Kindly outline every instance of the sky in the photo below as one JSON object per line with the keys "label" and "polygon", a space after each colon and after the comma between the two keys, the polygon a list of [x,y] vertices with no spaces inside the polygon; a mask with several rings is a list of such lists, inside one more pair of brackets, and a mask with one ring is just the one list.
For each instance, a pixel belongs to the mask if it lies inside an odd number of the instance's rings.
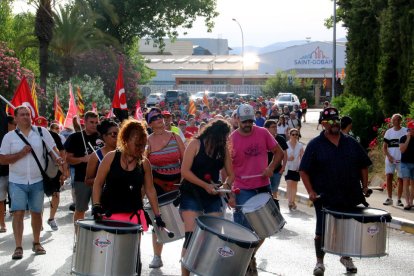
{"label": "sky", "polygon": [[[314,41],[318,40],[323,41],[332,41],[333,37],[333,29],[328,29],[323,25],[325,19],[333,15],[333,0],[217,0],[217,10],[220,14],[215,20],[215,26],[211,33],[208,33],[203,18],[198,18],[191,30],[186,30],[187,35],[181,37],[202,38],[219,38],[228,39],[228,45],[231,47],[241,47],[242,43],[241,32],[239,26],[231,19],[235,18],[239,23],[243,31],[245,46],[250,46],[263,47],[278,42],[282,42],[292,40],[303,40],[308,39]],[[26,0],[16,0],[15,12],[27,10],[27,6],[25,7]],[[346,31],[339,22],[337,25],[337,39],[346,37]],[[55,0],[59,3],[64,2],[69,0]],[[183,30],[179,32],[183,35]]]}

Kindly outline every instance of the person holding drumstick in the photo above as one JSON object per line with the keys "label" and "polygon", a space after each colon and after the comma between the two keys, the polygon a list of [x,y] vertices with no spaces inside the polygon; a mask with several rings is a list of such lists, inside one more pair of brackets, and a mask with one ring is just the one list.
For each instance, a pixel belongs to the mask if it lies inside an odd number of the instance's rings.
{"label": "person holding drumstick", "polygon": [[[267,129],[253,125],[255,115],[253,107],[248,104],[241,104],[237,110],[237,117],[239,128],[233,132],[230,136],[233,169],[235,174],[234,187],[240,189],[240,193],[235,195],[232,194],[229,202],[229,206],[236,207],[233,215],[235,222],[252,230],[252,228],[243,214],[240,207],[251,198],[260,193],[267,193],[271,194],[269,177],[272,177],[275,169],[280,163],[284,155],[283,151],[274,138]],[[255,273],[257,270],[254,254],[247,270]],[[272,161],[268,165],[268,152],[274,153]],[[260,244],[255,250],[259,248]]]}
{"label": "person holding drumstick", "polygon": [[[160,213],[155,189],[152,182],[152,176],[150,163],[144,155],[147,139],[147,133],[144,125],[140,121],[130,119],[124,121],[118,135],[117,150],[107,153],[99,166],[93,185],[93,206],[92,213],[95,219],[101,219],[104,215],[109,217],[109,219],[123,220],[129,222],[143,225],[144,230],[146,226],[145,217],[143,211],[143,204],[141,191],[142,187],[155,214],[155,222],[158,227],[166,227]],[[137,257],[138,257],[137,269],[140,273],[140,252]]]}
{"label": "person holding drumstick", "polygon": [[[188,246],[195,227],[195,219],[202,214],[206,214],[214,216],[222,216],[222,202],[217,187],[214,183],[218,183],[220,170],[224,167],[227,177],[224,183],[224,188],[229,189],[234,179],[232,168],[230,153],[228,146],[228,136],[231,130],[231,125],[223,119],[215,119],[210,121],[197,137],[190,142],[185,152],[181,170],[184,180],[180,188],[181,196],[180,212],[185,226],[185,239],[182,252],[183,257]],[[189,275],[189,271],[182,265],[182,275]]]}
{"label": "person holding drumstick", "polygon": [[[303,155],[299,169],[302,180],[309,195],[309,199],[314,202],[316,217],[316,224],[315,237],[314,241],[317,261],[313,274],[317,276],[324,276],[325,267],[323,262],[325,253],[322,249],[323,239],[322,235],[324,226],[323,223],[323,208],[331,208],[345,210],[356,206],[362,203],[366,204],[364,196],[369,196],[368,183],[368,168],[372,163],[367,154],[358,142],[353,138],[347,135],[341,134],[339,115],[336,108],[328,107],[321,112],[321,123],[324,128],[320,135],[309,142]],[[356,273],[357,269],[350,257],[342,256],[339,261],[345,266],[347,273]]]}
{"label": "person holding drumstick", "polygon": [[[152,133],[148,138],[147,156],[152,168],[153,180],[154,185],[158,197],[164,194],[178,189],[179,186],[175,185],[181,181],[181,163],[183,159],[185,146],[180,136],[171,131],[168,131],[163,117],[172,116],[169,113],[164,116],[159,108],[152,108],[146,116],[147,123],[152,128]],[[161,257],[163,246],[162,244],[157,242],[157,238],[154,231],[152,238],[154,254],[153,259],[149,266],[151,268],[158,268],[164,266]]]}

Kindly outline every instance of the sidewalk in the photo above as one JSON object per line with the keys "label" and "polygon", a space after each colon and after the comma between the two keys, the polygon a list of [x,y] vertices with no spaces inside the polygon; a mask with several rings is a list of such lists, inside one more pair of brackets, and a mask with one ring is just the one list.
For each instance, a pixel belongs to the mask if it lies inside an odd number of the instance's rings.
{"label": "sidewalk", "polygon": [[[383,203],[387,197],[386,191],[382,191],[374,190],[371,196],[366,200],[370,205],[370,207],[384,210],[390,213],[392,217],[392,220],[388,227],[409,233],[414,234],[414,210],[407,211],[402,208],[404,207],[396,207],[396,195],[393,196],[394,201],[394,205],[387,206],[383,205]],[[313,118],[309,118],[307,123],[303,123],[301,131],[302,137],[301,142],[306,145],[312,138],[318,136],[321,130],[320,126],[318,131],[316,130],[317,122]],[[308,199],[308,195],[302,181],[298,182],[297,202],[299,202],[311,206],[312,202]],[[286,197],[286,183],[283,176],[279,188],[279,197],[284,198]]]}

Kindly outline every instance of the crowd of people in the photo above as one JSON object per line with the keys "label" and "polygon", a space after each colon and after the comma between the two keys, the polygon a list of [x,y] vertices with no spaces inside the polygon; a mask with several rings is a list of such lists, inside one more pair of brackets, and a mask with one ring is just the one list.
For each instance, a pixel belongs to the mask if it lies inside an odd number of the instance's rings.
{"label": "crowd of people", "polygon": [[[5,202],[9,193],[13,218],[13,230],[16,246],[11,259],[23,259],[23,217],[27,209],[31,212],[33,235],[32,248],[36,255],[47,254],[40,241],[44,197],[42,179],[42,171],[35,162],[35,154],[44,169],[47,152],[54,151],[53,159],[59,166],[59,173],[54,180],[56,187],[51,199],[52,205],[47,223],[55,232],[59,228],[54,218],[59,202],[60,185],[70,179],[72,183],[74,210],[73,220],[76,234],[76,221],[84,218],[92,200],[92,215],[96,220],[107,219],[122,220],[142,225],[145,230],[150,223],[155,227],[166,227],[159,209],[157,197],[179,189],[181,194],[179,210],[185,227],[185,235],[182,253],[183,257],[192,238],[197,216],[204,214],[222,217],[225,207],[219,187],[229,190],[239,189],[238,193],[230,193],[227,204],[234,209],[233,221],[252,230],[240,207],[254,196],[263,193],[268,193],[278,206],[277,193],[281,178],[284,174],[287,185],[288,208],[293,212],[297,209],[296,201],[297,185],[301,178],[314,204],[316,213],[315,248],[317,260],[313,275],[323,275],[325,270],[322,246],[322,207],[353,207],[365,201],[367,193],[369,158],[357,141],[346,133],[352,126],[352,118],[346,117],[340,120],[338,111],[327,103],[319,119],[323,131],[305,147],[300,141],[302,124],[306,122],[307,104],[304,98],[300,106],[278,107],[269,99],[261,98],[255,101],[247,102],[231,101],[227,102],[211,101],[205,106],[201,101],[196,103],[196,112],[192,115],[179,103],[168,106],[161,104],[151,108],[144,108],[144,120],[125,119],[122,123],[113,118],[108,119],[90,111],[86,112],[82,119],[74,118],[73,129],[62,129],[55,123],[48,124],[47,120],[36,120],[32,123],[29,109],[23,106],[15,108],[14,116],[9,116],[8,125],[9,132],[4,136],[0,150],[1,175],[0,181],[0,233],[7,231],[4,221]],[[414,123],[401,132],[401,117],[396,114],[393,118],[394,132],[386,135],[383,149],[387,156],[386,174],[392,176],[401,163],[401,176],[405,189],[406,209],[411,208],[414,196],[413,155],[414,146],[410,139],[413,134]],[[153,231],[153,259],[149,265],[150,269],[162,267],[162,247]],[[148,199],[156,219],[150,222],[143,209],[143,197]],[[340,260],[349,273],[357,271],[350,257],[344,255]],[[248,272],[257,273],[255,255],[264,241],[262,238],[249,263]],[[182,275],[189,275],[188,269],[182,266]],[[403,193],[402,189],[398,194],[398,206]],[[393,204],[390,195],[385,204]]]}

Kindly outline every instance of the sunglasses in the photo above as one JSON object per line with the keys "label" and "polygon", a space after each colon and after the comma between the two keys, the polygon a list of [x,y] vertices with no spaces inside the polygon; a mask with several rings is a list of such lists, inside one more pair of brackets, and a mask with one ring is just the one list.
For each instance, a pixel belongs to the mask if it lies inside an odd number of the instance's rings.
{"label": "sunglasses", "polygon": [[162,116],[164,115],[158,114],[153,116],[150,118],[150,119],[149,123],[153,123],[152,122],[157,120],[165,118]]}
{"label": "sunglasses", "polygon": [[107,133],[105,134],[114,138],[116,138],[118,134],[118,133],[119,132],[116,131]]}
{"label": "sunglasses", "polygon": [[331,125],[335,124],[340,122],[340,120],[334,119],[332,120],[324,120],[323,122],[327,123]]}
{"label": "sunglasses", "polygon": [[291,133],[290,136],[298,136],[298,133]]}

